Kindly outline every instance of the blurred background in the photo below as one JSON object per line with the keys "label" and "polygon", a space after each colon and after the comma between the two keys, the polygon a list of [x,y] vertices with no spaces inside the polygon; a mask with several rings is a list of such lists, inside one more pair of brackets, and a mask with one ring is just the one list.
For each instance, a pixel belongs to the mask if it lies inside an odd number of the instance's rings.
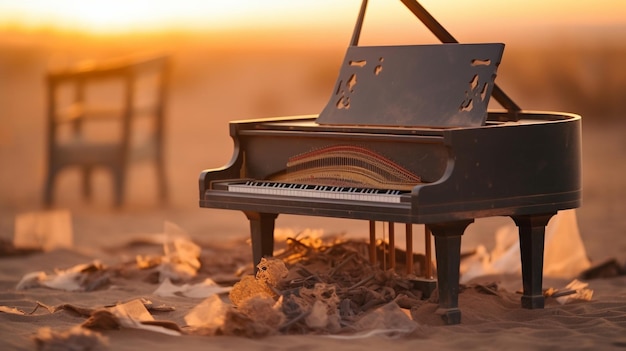
{"label": "blurred background", "polygon": [[[198,208],[198,176],[201,170],[226,165],[234,149],[228,133],[228,120],[320,113],[329,98],[360,7],[359,0],[173,1],[108,0],[78,1],[36,1],[0,0],[0,237],[11,238],[14,216],[18,213],[41,210],[46,169],[46,103],[44,77],[48,70],[64,69],[84,60],[99,60],[144,53],[166,53],[174,59],[166,115],[166,170],[170,192],[168,205],[157,204],[155,172],[151,164],[133,166],[128,173],[125,205],[119,209],[112,208],[111,178],[105,171],[95,171],[93,200],[87,204],[81,197],[78,171],[68,170],[59,177],[55,189],[55,207],[73,211],[77,242],[106,242],[106,236],[86,238],[90,235],[159,231],[164,220],[172,220],[196,235],[248,232],[244,215]],[[502,42],[507,44],[496,82],[524,109],[573,112],[583,115],[584,206],[578,211],[581,234],[592,258],[613,257],[626,254],[625,180],[626,155],[624,112],[626,107],[626,2],[606,0],[594,1],[569,1],[423,0],[419,2],[460,42]],[[379,45],[437,43],[436,38],[398,1],[370,0],[360,44]],[[303,219],[286,218],[279,225],[308,225]],[[332,223],[339,232],[345,227]],[[607,248],[607,239],[615,243]]]}

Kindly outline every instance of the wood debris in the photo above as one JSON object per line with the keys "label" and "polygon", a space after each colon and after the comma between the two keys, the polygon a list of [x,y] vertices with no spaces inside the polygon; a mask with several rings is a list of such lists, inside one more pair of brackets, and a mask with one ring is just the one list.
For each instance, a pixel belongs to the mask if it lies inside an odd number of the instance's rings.
{"label": "wood debris", "polygon": [[[357,329],[357,323],[364,316],[380,307],[391,303],[407,308],[421,304],[422,293],[413,287],[410,276],[402,276],[391,270],[383,270],[380,266],[371,264],[369,260],[367,243],[354,241],[335,241],[325,245],[318,240],[311,241],[312,245],[306,240],[287,239],[287,248],[273,259],[264,259],[259,265],[256,277],[246,276],[233,287],[229,296],[235,308],[226,318],[222,332],[228,334],[242,335],[245,326],[253,331],[254,336],[274,334],[278,332],[287,334],[302,333],[334,334]],[[273,312],[280,311],[280,315],[273,315],[274,324],[264,320],[270,304]],[[259,318],[264,326],[277,326],[261,332],[258,327],[249,327],[259,322]],[[274,321],[282,321],[278,326]],[[261,313],[250,311],[266,311]]]}

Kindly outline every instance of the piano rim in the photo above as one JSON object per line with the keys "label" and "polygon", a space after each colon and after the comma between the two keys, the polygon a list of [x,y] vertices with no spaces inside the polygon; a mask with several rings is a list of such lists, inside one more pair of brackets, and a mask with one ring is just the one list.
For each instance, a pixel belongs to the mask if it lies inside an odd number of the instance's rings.
{"label": "piano rim", "polygon": [[[306,198],[301,207],[306,210],[297,211],[287,204],[295,202],[294,198],[287,197],[254,195],[258,202],[249,202],[249,194],[237,194],[209,189],[202,190],[199,203],[200,207],[268,213],[359,219],[364,219],[413,223],[436,223],[496,216],[513,216],[555,212],[561,210],[581,207],[582,189],[578,189],[562,193],[522,196],[508,204],[506,203],[513,198],[496,200],[505,203],[504,207],[495,205],[492,200],[476,200],[473,204],[484,203],[476,209],[449,211],[450,204],[455,208],[471,207],[466,200],[460,204],[442,203],[426,206],[419,206],[420,213],[411,213],[412,202],[385,203],[383,208],[380,203],[359,201],[357,210],[357,202],[343,200],[327,199],[312,201],[316,198]],[[443,134],[459,129],[512,127],[527,124],[523,121],[528,118],[531,124],[556,123],[580,123],[581,116],[573,113],[546,111],[523,111],[518,114],[521,122],[501,122],[496,120],[509,112],[489,112],[493,123],[486,126],[445,129],[434,130]],[[252,130],[277,129],[276,125],[269,128],[267,122],[283,122],[315,119],[315,115],[298,116],[235,121],[230,122],[231,128]],[[327,208],[330,204],[353,208],[351,210]],[[278,129],[294,130],[281,124]],[[269,208],[273,201],[284,202],[273,205]],[[364,130],[351,126],[350,130]],[[311,209],[311,203],[320,203]],[[202,173],[214,171],[207,169]],[[403,133],[412,133],[410,130]]]}
{"label": "piano rim", "polygon": [[527,124],[560,123],[566,123],[582,119],[580,115],[574,113],[566,112],[535,110],[523,110],[514,115],[519,121],[506,120],[512,115],[506,110],[489,111],[486,125],[465,127],[413,127],[391,126],[341,125],[321,125],[317,124],[305,125],[295,125],[290,123],[314,122],[318,115],[313,114],[238,120],[229,121],[229,125],[240,132],[243,131],[309,131],[339,133],[350,133],[381,134],[434,137],[440,137],[448,131],[463,129],[510,127]]}

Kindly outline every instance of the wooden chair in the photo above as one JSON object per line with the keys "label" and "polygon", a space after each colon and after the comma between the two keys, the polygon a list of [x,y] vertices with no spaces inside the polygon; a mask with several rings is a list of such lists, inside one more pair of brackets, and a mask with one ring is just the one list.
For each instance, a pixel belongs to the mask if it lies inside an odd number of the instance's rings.
{"label": "wooden chair", "polygon": [[82,191],[85,198],[90,199],[92,191],[91,175],[94,168],[101,167],[108,169],[112,174],[115,206],[122,206],[127,168],[131,162],[149,159],[155,162],[159,200],[163,202],[167,197],[167,185],[164,161],[164,118],[170,59],[166,56],[144,58],[135,57],[96,63],[84,63],[64,71],[49,72],[46,76],[47,98],[47,174],[44,193],[44,204],[50,207],[53,203],[55,181],[59,172],[68,167],[79,167],[82,171]]}

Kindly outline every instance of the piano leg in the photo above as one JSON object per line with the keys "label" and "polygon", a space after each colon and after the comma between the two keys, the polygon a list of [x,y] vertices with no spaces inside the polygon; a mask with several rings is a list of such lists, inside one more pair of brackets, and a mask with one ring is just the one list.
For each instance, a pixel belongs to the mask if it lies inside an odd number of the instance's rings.
{"label": "piano leg", "polygon": [[545,228],[550,218],[555,214],[542,214],[538,215],[512,216],[512,218],[519,228],[519,235],[521,259],[523,287],[523,295],[521,299],[521,304],[523,308],[532,309],[544,308],[544,298],[542,290],[542,283],[544,250]]}
{"label": "piano leg", "polygon": [[371,220],[369,222],[369,234],[370,238],[369,247],[369,252],[370,264],[375,265],[377,261],[376,254],[376,222]]}
{"label": "piano leg", "polygon": [[[413,274],[413,246],[412,235],[413,237],[412,230],[412,223],[406,223],[405,226],[406,249],[406,274]],[[431,278],[426,276],[425,278]],[[429,291],[428,295],[431,293]]]}
{"label": "piano leg", "polygon": [[250,223],[250,230],[252,245],[254,269],[256,275],[257,267],[256,267],[263,257],[269,257],[273,256],[274,244],[274,234],[275,220],[279,214],[267,213],[263,213],[248,211],[244,211],[244,212]]}
{"label": "piano leg", "polygon": [[432,272],[432,259],[431,238],[432,234],[428,226],[425,226],[424,234],[425,256],[425,261],[424,274],[423,274],[426,279],[431,279],[433,275]]}
{"label": "piano leg", "polygon": [[459,324],[461,321],[461,312],[458,307],[459,278],[461,238],[467,226],[473,222],[473,220],[462,221],[432,224],[427,225],[429,229],[435,237],[435,246],[437,266],[437,284],[439,296],[439,306],[437,313],[441,315],[446,324]]}
{"label": "piano leg", "polygon": [[396,265],[395,250],[395,223],[393,222],[388,222],[388,233],[389,239],[388,237],[389,259],[389,269],[395,270]]}

